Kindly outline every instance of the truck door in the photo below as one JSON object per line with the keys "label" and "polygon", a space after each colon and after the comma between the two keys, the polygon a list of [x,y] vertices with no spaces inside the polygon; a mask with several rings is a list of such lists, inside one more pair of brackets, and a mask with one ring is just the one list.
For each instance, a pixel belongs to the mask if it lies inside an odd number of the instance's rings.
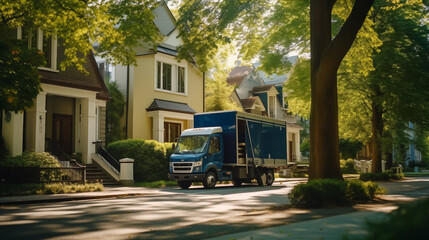
{"label": "truck door", "polygon": [[223,161],[222,141],[220,136],[218,135],[213,135],[215,136],[211,136],[210,140],[209,149],[208,154],[209,152],[209,162],[211,162],[215,164],[217,169],[219,170],[222,169]]}

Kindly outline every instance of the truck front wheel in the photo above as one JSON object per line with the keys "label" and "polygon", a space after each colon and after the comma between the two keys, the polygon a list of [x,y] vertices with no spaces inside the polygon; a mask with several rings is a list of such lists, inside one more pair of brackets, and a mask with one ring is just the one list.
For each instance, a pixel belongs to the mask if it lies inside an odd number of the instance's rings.
{"label": "truck front wheel", "polygon": [[183,189],[188,189],[192,184],[192,182],[190,181],[179,181],[177,182],[180,188]]}
{"label": "truck front wheel", "polygon": [[208,171],[203,181],[203,184],[204,188],[209,189],[214,188],[216,184],[216,180],[217,181],[215,173],[212,172],[212,171]]}

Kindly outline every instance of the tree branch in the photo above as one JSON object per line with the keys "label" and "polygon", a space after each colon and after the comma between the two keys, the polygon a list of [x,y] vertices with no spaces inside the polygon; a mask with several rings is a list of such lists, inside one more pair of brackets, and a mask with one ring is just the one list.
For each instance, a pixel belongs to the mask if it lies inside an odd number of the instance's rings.
{"label": "tree branch", "polygon": [[347,53],[351,47],[355,39],[357,34],[362,26],[371,7],[374,1],[375,0],[356,0],[349,16],[346,21],[337,35],[333,40],[325,51],[324,58],[328,58],[327,60],[335,65],[336,68],[338,68],[342,60]]}

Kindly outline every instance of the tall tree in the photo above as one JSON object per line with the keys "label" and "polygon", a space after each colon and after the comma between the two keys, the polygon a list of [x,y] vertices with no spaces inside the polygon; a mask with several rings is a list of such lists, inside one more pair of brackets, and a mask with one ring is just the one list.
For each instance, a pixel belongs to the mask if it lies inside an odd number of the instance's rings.
{"label": "tall tree", "polygon": [[375,70],[370,73],[368,78],[369,82],[368,94],[371,102],[370,107],[372,114],[371,120],[372,124],[372,135],[371,139],[372,149],[372,168],[374,172],[381,172],[382,141],[386,123],[390,129],[395,125],[399,124],[406,125],[411,122],[420,126],[423,131],[429,127],[429,80],[429,27],[421,22],[425,15],[425,7],[421,1],[416,1],[412,4],[406,5],[399,8],[391,3],[383,1],[377,1],[374,5],[375,10],[378,14],[373,15],[373,21],[378,23],[375,28],[384,44],[373,55]]}
{"label": "tall tree", "polygon": [[[338,2],[345,12],[350,13],[334,38],[332,40],[332,11],[337,0],[310,0],[311,58],[311,96],[312,100],[311,115],[310,171],[309,178],[342,178],[339,165],[338,136],[337,79],[337,70],[344,57],[350,48],[371,7],[373,0],[363,1],[355,1],[349,12],[348,11],[349,2],[344,0]],[[288,11],[288,3],[292,7],[303,7],[308,6],[308,2],[300,1],[279,1],[275,3],[268,1],[249,0],[245,1],[208,1],[192,0],[186,2],[181,8],[179,22],[184,42],[180,52],[183,56],[189,53],[198,56],[196,60],[203,64],[213,55],[213,51],[217,49],[217,41],[230,41],[233,36],[240,36],[235,31],[230,35],[232,29],[244,32],[258,30],[261,26],[262,18],[273,16],[269,21],[265,22],[265,26],[278,31],[271,35],[270,42],[280,41],[282,43],[270,45],[286,53],[295,46],[309,45],[307,41],[299,41],[306,36],[296,33],[308,29],[308,25],[304,25],[290,36],[285,35],[285,28],[278,28],[279,22],[287,15],[291,17],[285,20],[290,24],[301,24],[306,22],[306,18],[298,18],[303,15],[302,11]],[[269,61],[277,61],[280,65],[284,65],[285,54],[279,57],[270,53],[269,48],[263,53]],[[262,33],[251,40],[253,53],[265,38],[271,34]],[[234,21],[239,28],[227,27]],[[198,46],[195,50],[190,47]]]}
{"label": "tall tree", "polygon": [[[374,23],[374,34],[380,38],[380,44],[373,39],[373,44],[369,44],[359,40],[359,34],[357,41],[361,44],[355,44],[350,50],[339,69],[338,80],[339,124],[340,136],[348,139],[366,141],[371,137],[372,147],[373,171],[381,172],[381,154],[383,145],[387,154],[392,151],[392,144],[404,143],[408,141],[404,130],[409,121],[417,123],[423,127],[427,125],[429,113],[427,112],[428,92],[427,79],[429,67],[427,63],[428,57],[428,32],[427,25],[423,24],[425,9],[421,1],[415,1],[404,4],[391,1],[375,1],[374,9],[369,20]],[[309,69],[308,62],[302,60],[295,67],[287,85],[289,102],[296,103],[290,106],[293,112],[305,116],[309,114],[310,97],[304,91],[310,88],[310,78],[304,69]],[[368,52],[368,48],[374,68],[367,68],[367,72],[360,73],[358,69],[365,69],[364,65],[356,65],[357,55],[352,52]],[[389,140],[390,146],[381,143],[383,139]]]}
{"label": "tall tree", "polygon": [[[12,0],[0,0],[0,21],[1,33],[0,41],[2,45],[17,38],[17,34],[6,34],[6,31],[15,30],[20,27],[28,29],[42,29],[44,36],[48,37],[54,35],[64,40],[65,53],[66,59],[60,64],[61,70],[73,66],[84,72],[85,56],[91,51],[96,51],[103,57],[114,63],[135,64],[135,57],[134,46],[153,47],[160,38],[157,28],[153,23],[154,15],[152,11],[158,6],[159,2],[150,0],[124,0],[120,1],[114,0],[69,0],[65,1],[59,0],[22,0],[18,1]],[[19,111],[24,109],[40,91],[40,84],[37,74],[34,74],[43,61],[27,61],[26,65],[21,57],[19,72],[8,71],[8,63],[3,61],[0,64],[0,84],[0,93],[13,93],[13,86],[26,87],[34,91],[30,94],[22,94],[19,98],[13,95],[7,95],[5,102],[1,97],[0,109]],[[13,59],[13,54],[17,55],[17,48],[18,44],[9,47],[2,57]],[[26,82],[18,81],[18,75],[25,75]],[[27,52],[20,50],[18,54],[23,54]],[[94,45],[98,45],[95,50]]]}
{"label": "tall tree", "polygon": [[243,110],[232,100],[231,95],[234,90],[234,86],[228,84],[227,81],[228,73],[230,70],[230,66],[228,66],[228,61],[230,57],[230,54],[235,52],[235,48],[232,44],[220,45],[219,47],[221,50],[217,54],[215,58],[211,61],[209,67],[210,71],[207,71],[206,85],[205,87],[206,111],[234,110]]}
{"label": "tall tree", "polygon": [[311,49],[311,93],[312,95],[310,121],[310,161],[309,178],[337,178],[342,179],[342,175],[339,167],[338,118],[337,81],[337,71],[344,57],[350,48],[371,7],[373,0],[363,1],[355,1],[351,13],[338,33],[333,40],[331,34],[332,11],[336,0],[310,0]]}

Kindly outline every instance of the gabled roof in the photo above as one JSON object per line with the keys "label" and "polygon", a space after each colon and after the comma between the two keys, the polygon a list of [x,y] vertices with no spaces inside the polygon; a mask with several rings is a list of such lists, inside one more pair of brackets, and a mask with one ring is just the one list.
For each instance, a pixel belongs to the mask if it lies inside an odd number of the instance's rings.
{"label": "gabled roof", "polygon": [[278,91],[275,86],[276,85],[263,85],[261,86],[255,86],[253,89],[253,93],[258,93],[267,92],[273,90],[275,90],[277,93],[278,95]]}
{"label": "gabled roof", "polygon": [[176,20],[172,13],[171,12],[165,1],[161,1],[160,5],[152,12],[155,14],[154,23],[162,35],[167,36],[169,36],[176,28]]}
{"label": "gabled roof", "polygon": [[154,100],[148,108],[145,109],[149,112],[150,111],[162,110],[175,112],[186,113],[188,113],[193,114],[197,112],[191,108],[188,104],[184,103],[177,102],[159,99],[154,99]]}
{"label": "gabled roof", "polygon": [[241,84],[244,79],[247,75],[237,75],[239,76],[230,77],[229,76],[226,80],[228,84],[233,85],[237,85],[237,86]]}
{"label": "gabled roof", "polygon": [[[94,91],[98,92],[97,95],[97,99],[108,100],[110,96],[106,87],[103,81],[99,72],[98,67],[92,52],[90,52],[86,58],[86,62],[84,64],[84,68],[90,74],[86,74],[72,67],[67,68],[65,71],[60,71],[56,72],[47,70],[40,69],[39,73],[41,76],[41,82],[43,83],[86,90]],[[64,47],[62,44],[58,44],[58,53],[64,52]],[[62,54],[58,54],[58,61],[61,62],[64,60],[65,56]]]}
{"label": "gabled roof", "polygon": [[251,67],[245,66],[238,66],[240,67],[236,67],[232,69],[229,75],[229,77],[233,77],[241,75],[246,75],[250,74],[253,70]]}
{"label": "gabled roof", "polygon": [[258,107],[261,108],[262,111],[265,111],[265,108],[260,98],[256,96],[257,97],[250,97],[246,99],[243,99],[242,98],[241,103],[244,109],[248,110],[249,109],[254,109]]}

